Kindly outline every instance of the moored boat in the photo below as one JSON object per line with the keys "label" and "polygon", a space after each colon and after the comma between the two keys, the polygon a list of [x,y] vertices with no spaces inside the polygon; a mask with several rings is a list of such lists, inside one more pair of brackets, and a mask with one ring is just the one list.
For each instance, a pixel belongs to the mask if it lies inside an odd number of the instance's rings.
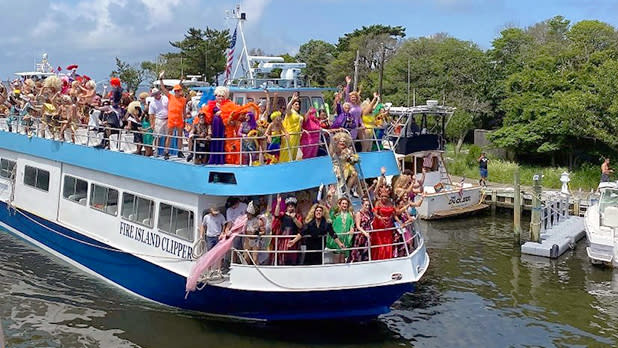
{"label": "moored boat", "polygon": [[457,183],[453,182],[448,172],[446,162],[443,156],[446,140],[444,136],[446,126],[455,109],[447,106],[438,105],[437,101],[428,100],[427,105],[408,107],[391,107],[389,112],[394,119],[387,132],[390,148],[395,152],[399,162],[401,170],[410,169],[425,196],[420,206],[416,208],[418,215],[421,219],[438,219],[473,213],[489,208],[482,200],[482,189],[480,185],[461,182]]}
{"label": "moored boat", "polygon": [[586,212],[584,220],[587,239],[588,240],[587,255],[592,263],[618,267],[618,182],[604,182],[599,185],[600,196],[599,201],[589,207]]}

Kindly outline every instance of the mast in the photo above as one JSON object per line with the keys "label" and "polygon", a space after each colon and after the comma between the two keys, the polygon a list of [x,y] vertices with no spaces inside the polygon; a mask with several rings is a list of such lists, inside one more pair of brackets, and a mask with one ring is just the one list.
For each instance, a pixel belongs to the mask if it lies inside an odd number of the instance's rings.
{"label": "mast", "polygon": [[246,19],[246,13],[241,12],[240,4],[237,4],[235,10],[231,11],[230,15],[228,11],[228,18],[236,19],[236,29],[240,35],[242,47],[240,55],[238,57],[238,61],[234,69],[229,81],[226,82],[229,84],[237,74],[239,68],[242,64],[244,59],[247,66],[247,70],[249,75],[249,79],[253,82],[254,78],[250,63],[249,56],[243,29],[243,23]]}

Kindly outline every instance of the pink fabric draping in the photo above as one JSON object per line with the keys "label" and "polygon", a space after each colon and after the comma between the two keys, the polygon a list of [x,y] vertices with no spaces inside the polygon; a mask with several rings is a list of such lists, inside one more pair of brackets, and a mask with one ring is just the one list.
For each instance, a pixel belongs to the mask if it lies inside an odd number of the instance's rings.
{"label": "pink fabric draping", "polygon": [[227,239],[220,241],[209,251],[198,259],[193,268],[187,280],[186,287],[186,292],[195,291],[199,277],[210,267],[223,258],[223,257],[232,247],[234,238],[238,233],[243,231],[247,221],[247,217],[244,213],[236,219],[231,229],[231,234]]}

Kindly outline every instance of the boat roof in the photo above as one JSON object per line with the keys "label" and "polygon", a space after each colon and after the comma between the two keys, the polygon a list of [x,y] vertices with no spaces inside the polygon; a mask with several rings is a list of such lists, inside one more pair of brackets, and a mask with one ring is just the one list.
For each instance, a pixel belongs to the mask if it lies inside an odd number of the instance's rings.
{"label": "boat roof", "polygon": [[407,115],[422,114],[440,116],[447,116],[452,114],[457,108],[448,106],[441,105],[418,105],[420,106],[404,107],[390,107],[389,112],[392,115]]}
{"label": "boat roof", "polygon": [[48,76],[55,75],[55,73],[49,72],[40,72],[32,71],[30,72],[19,72],[15,73],[15,75],[20,76],[38,76],[36,75],[43,76]]}
{"label": "boat roof", "polygon": [[[255,166],[225,165],[195,165],[184,161],[179,162],[102,149],[47,139],[0,131],[0,148],[16,152],[127,178],[190,193],[220,196],[240,196],[261,195],[299,191],[337,182],[333,170],[333,163],[330,156],[315,157],[292,162]],[[359,152],[361,170],[365,178],[372,178],[380,176],[380,168],[385,167],[388,175],[400,174],[392,151]],[[234,183],[218,182],[214,177],[233,179]]]}
{"label": "boat roof", "polygon": [[613,181],[615,182],[603,182],[599,183],[598,189],[600,190],[609,189],[618,189],[618,181]]}

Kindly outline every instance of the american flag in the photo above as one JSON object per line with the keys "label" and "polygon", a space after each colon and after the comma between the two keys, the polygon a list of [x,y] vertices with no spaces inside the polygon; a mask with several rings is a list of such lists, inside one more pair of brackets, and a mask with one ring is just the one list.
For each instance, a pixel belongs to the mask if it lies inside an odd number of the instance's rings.
{"label": "american flag", "polygon": [[230,78],[232,67],[235,49],[235,47],[237,36],[237,29],[235,28],[234,32],[231,39],[230,46],[228,51],[227,60],[227,64],[225,73],[226,75],[225,79],[227,82]]}

